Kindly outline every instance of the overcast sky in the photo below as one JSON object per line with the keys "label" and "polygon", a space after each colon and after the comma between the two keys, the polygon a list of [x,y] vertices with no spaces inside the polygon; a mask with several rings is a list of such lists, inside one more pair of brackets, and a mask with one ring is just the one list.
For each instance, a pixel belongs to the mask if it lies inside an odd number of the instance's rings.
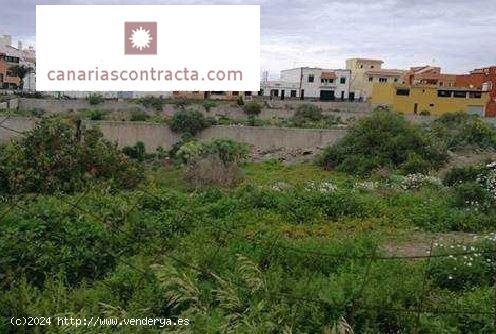
{"label": "overcast sky", "polygon": [[261,31],[262,69],[270,70],[271,77],[277,76],[281,69],[299,66],[317,66],[335,68],[345,68],[344,60],[349,57],[369,57],[383,59],[387,68],[407,68],[411,66],[430,64],[441,66],[446,73],[466,72],[477,67],[496,64],[496,0],[294,0],[230,1],[162,1],[124,0],[120,1],[74,0],[1,0],[0,33],[8,33],[14,36],[14,40],[21,39],[30,43],[35,42],[35,4],[222,4],[261,4]]}

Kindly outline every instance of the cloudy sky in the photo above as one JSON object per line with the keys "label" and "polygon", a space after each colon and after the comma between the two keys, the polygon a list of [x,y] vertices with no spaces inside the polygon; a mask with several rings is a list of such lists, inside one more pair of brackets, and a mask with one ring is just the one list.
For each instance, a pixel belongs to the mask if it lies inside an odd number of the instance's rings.
{"label": "cloudy sky", "polygon": [[387,68],[405,68],[418,65],[431,64],[441,66],[446,73],[466,72],[474,68],[496,63],[496,0],[290,0],[232,1],[163,1],[123,0],[119,1],[75,0],[1,0],[2,15],[0,22],[0,33],[8,33],[14,36],[14,40],[21,39],[33,44],[35,40],[35,4],[257,4],[261,4],[262,69],[270,71],[271,77],[276,77],[282,68],[301,66],[317,66],[343,69],[345,59],[349,57],[368,57],[384,59]]}

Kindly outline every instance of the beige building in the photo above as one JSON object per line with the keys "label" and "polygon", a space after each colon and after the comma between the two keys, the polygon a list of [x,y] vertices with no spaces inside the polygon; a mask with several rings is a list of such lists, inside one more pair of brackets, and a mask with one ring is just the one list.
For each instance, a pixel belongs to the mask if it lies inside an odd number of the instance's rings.
{"label": "beige building", "polygon": [[360,100],[365,101],[371,98],[374,83],[379,83],[383,84],[392,83],[403,83],[403,76],[406,71],[393,69],[382,69],[383,61],[381,60],[363,58],[351,58],[346,60],[346,69],[351,70],[350,93],[350,100]]}

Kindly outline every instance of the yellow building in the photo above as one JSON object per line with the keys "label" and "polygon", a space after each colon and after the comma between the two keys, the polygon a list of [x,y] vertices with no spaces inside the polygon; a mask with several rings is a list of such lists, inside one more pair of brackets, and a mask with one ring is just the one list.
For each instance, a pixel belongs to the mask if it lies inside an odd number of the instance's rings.
{"label": "yellow building", "polygon": [[406,71],[400,70],[382,68],[383,62],[382,60],[369,59],[365,58],[350,58],[346,60],[346,69],[351,70],[350,91],[350,100],[361,100],[366,101],[371,98],[373,85],[377,83],[385,84],[390,83],[401,83],[403,82],[402,78]]}
{"label": "yellow building", "polygon": [[392,110],[406,114],[419,114],[440,115],[452,112],[464,112],[484,116],[485,106],[489,100],[489,96],[488,92],[476,89],[449,87],[421,86],[409,86],[401,84],[377,84],[373,84],[371,103],[374,108],[378,106],[389,106]]}

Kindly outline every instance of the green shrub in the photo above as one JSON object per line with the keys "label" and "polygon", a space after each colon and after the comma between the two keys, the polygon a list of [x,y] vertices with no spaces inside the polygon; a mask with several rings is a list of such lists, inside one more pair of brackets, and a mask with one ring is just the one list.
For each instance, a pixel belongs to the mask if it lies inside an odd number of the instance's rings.
{"label": "green shrub", "polygon": [[491,194],[478,183],[476,182],[467,182],[460,184],[456,187],[455,200],[455,205],[460,208],[472,207],[477,208],[486,209],[491,206],[492,200]]}
{"label": "green shrub", "polygon": [[297,121],[301,122],[308,121],[318,121],[322,119],[323,118],[322,109],[316,106],[309,104],[304,104],[300,106],[299,106],[297,110],[294,115],[294,119]]}
{"label": "green shrub", "polygon": [[135,145],[131,147],[129,146],[124,147],[122,150],[124,154],[133,159],[140,161],[144,161],[146,158],[146,152],[145,145],[142,141],[138,141]]}
{"label": "green shrub", "polygon": [[0,149],[0,184],[3,192],[12,193],[24,193],[31,192],[49,193],[61,191],[70,192],[81,190],[90,182],[96,180],[102,180],[109,181],[119,187],[131,187],[137,184],[143,177],[139,167],[131,162],[117,149],[115,145],[104,139],[101,133],[96,129],[83,129],[81,134],[76,132],[75,127],[56,119],[41,119],[35,128],[19,139],[9,143]]}
{"label": "green shrub", "polygon": [[97,105],[102,103],[105,101],[104,97],[96,93],[91,93],[88,98],[90,105]]}
{"label": "green shrub", "polygon": [[130,121],[137,121],[139,122],[146,121],[151,117],[147,113],[141,110],[135,110],[131,112]]}
{"label": "green shrub", "polygon": [[247,157],[249,151],[246,144],[240,143],[227,139],[215,139],[213,141],[202,143],[195,140],[187,142],[177,151],[176,156],[187,166],[184,175],[187,181],[197,186],[217,184],[218,185],[230,185],[237,181],[239,173],[239,163]]}
{"label": "green shrub", "polygon": [[391,112],[387,110],[376,110],[371,115],[361,119],[353,125],[343,139],[332,146],[325,149],[319,163],[326,168],[333,168],[350,173],[361,174],[366,174],[377,168],[405,169],[408,173],[421,172],[441,166],[447,159],[447,155],[434,145],[433,141],[416,126],[405,120],[403,116]]}
{"label": "green shrub", "polygon": [[203,107],[204,107],[206,112],[210,112],[211,109],[215,107],[217,106],[215,105],[217,105],[215,101],[211,100],[205,100],[203,103]]}
{"label": "green shrub", "polygon": [[454,167],[445,174],[443,178],[443,184],[447,186],[452,186],[463,183],[468,182],[476,182],[478,177],[486,172],[486,167],[482,166],[474,166]]}
{"label": "green shrub", "polygon": [[99,109],[91,109],[83,112],[83,115],[91,120],[97,121],[102,120],[105,118],[105,112]]}
{"label": "green shrub", "polygon": [[431,127],[431,132],[436,139],[443,143],[446,149],[450,149],[454,150],[467,148],[496,149],[496,132],[494,126],[487,123],[481,118],[476,115],[470,115],[463,113],[449,113],[442,116],[434,121]]}
{"label": "green shrub", "polygon": [[243,109],[245,113],[249,116],[259,116],[262,110],[262,105],[257,102],[253,101],[245,104]]}
{"label": "green shrub", "polygon": [[171,119],[170,123],[170,127],[173,132],[185,134],[186,133],[194,136],[209,126],[209,123],[201,112],[195,110],[190,109],[186,110],[182,110],[175,112]]}
{"label": "green shrub", "polygon": [[242,96],[238,96],[236,100],[238,106],[243,106],[245,104],[244,101],[243,97]]}
{"label": "green shrub", "polygon": [[142,105],[146,108],[153,108],[158,111],[159,111],[163,110],[164,106],[165,106],[166,102],[164,99],[151,96],[147,96],[139,99],[136,102]]}

